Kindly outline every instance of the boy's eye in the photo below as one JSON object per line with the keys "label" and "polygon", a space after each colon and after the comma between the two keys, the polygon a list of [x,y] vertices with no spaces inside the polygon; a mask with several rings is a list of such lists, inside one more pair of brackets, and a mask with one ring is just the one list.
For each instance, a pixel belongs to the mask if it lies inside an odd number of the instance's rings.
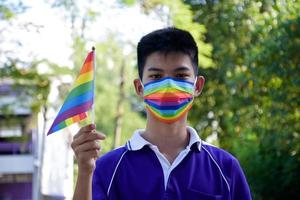
{"label": "boy's eye", "polygon": [[148,78],[155,79],[159,79],[163,77],[159,74],[153,74],[148,76],[150,77]]}
{"label": "boy's eye", "polygon": [[176,78],[185,79],[185,78],[189,78],[189,74],[183,73],[179,73],[181,74],[176,74]]}

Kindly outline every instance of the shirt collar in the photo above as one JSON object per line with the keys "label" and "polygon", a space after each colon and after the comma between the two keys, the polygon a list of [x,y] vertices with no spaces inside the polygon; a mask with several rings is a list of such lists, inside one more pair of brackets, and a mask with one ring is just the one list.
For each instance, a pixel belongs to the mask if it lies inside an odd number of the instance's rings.
{"label": "shirt collar", "polygon": [[[152,147],[155,146],[148,141],[144,139],[141,135],[145,130],[143,129],[139,129],[137,130],[136,130],[131,138],[126,144],[128,150],[130,150],[134,151],[142,149],[144,146],[148,146]],[[190,134],[190,140],[188,146],[187,145],[186,149],[191,149],[192,146],[196,143],[197,150],[200,151],[201,149],[201,140],[198,135],[195,129],[191,127],[187,126],[187,129]]]}

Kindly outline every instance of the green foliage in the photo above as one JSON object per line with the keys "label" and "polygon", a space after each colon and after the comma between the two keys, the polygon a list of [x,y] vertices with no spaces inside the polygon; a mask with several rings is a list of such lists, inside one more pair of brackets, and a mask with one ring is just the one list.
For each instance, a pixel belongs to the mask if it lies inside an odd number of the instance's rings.
{"label": "green foliage", "polygon": [[131,6],[135,4],[136,2],[136,0],[119,0],[120,3],[123,4]]}
{"label": "green foliage", "polygon": [[[48,75],[40,75],[36,70],[37,65],[41,63],[40,61],[37,62],[33,61],[30,65],[30,67],[23,67],[27,64],[16,59],[12,60],[6,62],[0,69],[0,79],[9,79],[13,84],[14,88],[22,87],[26,87],[25,95],[28,97],[34,97],[31,106],[32,111],[38,112],[41,106],[46,104],[49,91],[50,87],[50,83]],[[0,108],[7,113],[11,113],[10,109]],[[23,103],[21,102],[15,102],[18,103]]]}
{"label": "green foliage", "polygon": [[16,1],[10,2],[6,0],[1,0],[0,3],[0,20],[8,20],[12,18],[17,14],[24,12],[26,9],[26,8],[21,1]]}
{"label": "green foliage", "polygon": [[[194,1],[185,1],[191,5],[196,20],[207,28],[206,38],[213,46],[212,56],[217,68],[202,69],[202,74],[206,76],[207,83],[200,98],[195,101],[194,108],[190,114],[191,123],[197,128],[204,138],[208,137],[215,131],[218,135],[218,141],[221,147],[225,148],[238,157],[248,178],[254,199],[296,199],[300,177],[300,158],[299,115],[300,103],[299,99],[300,87],[299,77],[300,73],[299,58],[299,41],[300,35],[299,28],[299,3],[295,1],[245,1],[207,1],[201,4]],[[216,121],[218,126],[213,125]]]}

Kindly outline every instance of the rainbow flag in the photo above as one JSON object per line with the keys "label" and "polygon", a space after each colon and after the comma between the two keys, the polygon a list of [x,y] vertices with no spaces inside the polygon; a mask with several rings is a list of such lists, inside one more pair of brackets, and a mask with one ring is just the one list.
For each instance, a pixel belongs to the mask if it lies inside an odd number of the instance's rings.
{"label": "rainbow flag", "polygon": [[52,125],[47,134],[49,135],[72,124],[73,124],[87,118],[87,111],[92,108],[94,100],[94,48],[88,55],[81,69],[80,73],[75,82],[67,97],[64,102]]}

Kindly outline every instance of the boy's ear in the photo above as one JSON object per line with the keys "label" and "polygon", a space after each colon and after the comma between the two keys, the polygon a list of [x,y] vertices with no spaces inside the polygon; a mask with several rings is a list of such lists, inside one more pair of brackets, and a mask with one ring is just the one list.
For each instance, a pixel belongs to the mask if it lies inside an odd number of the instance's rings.
{"label": "boy's ear", "polygon": [[199,96],[201,93],[205,83],[205,78],[202,76],[198,76],[197,79],[195,86],[195,96]]}
{"label": "boy's ear", "polygon": [[143,97],[143,87],[142,83],[140,79],[135,79],[133,83],[134,83],[135,90],[137,95],[141,97]]}

